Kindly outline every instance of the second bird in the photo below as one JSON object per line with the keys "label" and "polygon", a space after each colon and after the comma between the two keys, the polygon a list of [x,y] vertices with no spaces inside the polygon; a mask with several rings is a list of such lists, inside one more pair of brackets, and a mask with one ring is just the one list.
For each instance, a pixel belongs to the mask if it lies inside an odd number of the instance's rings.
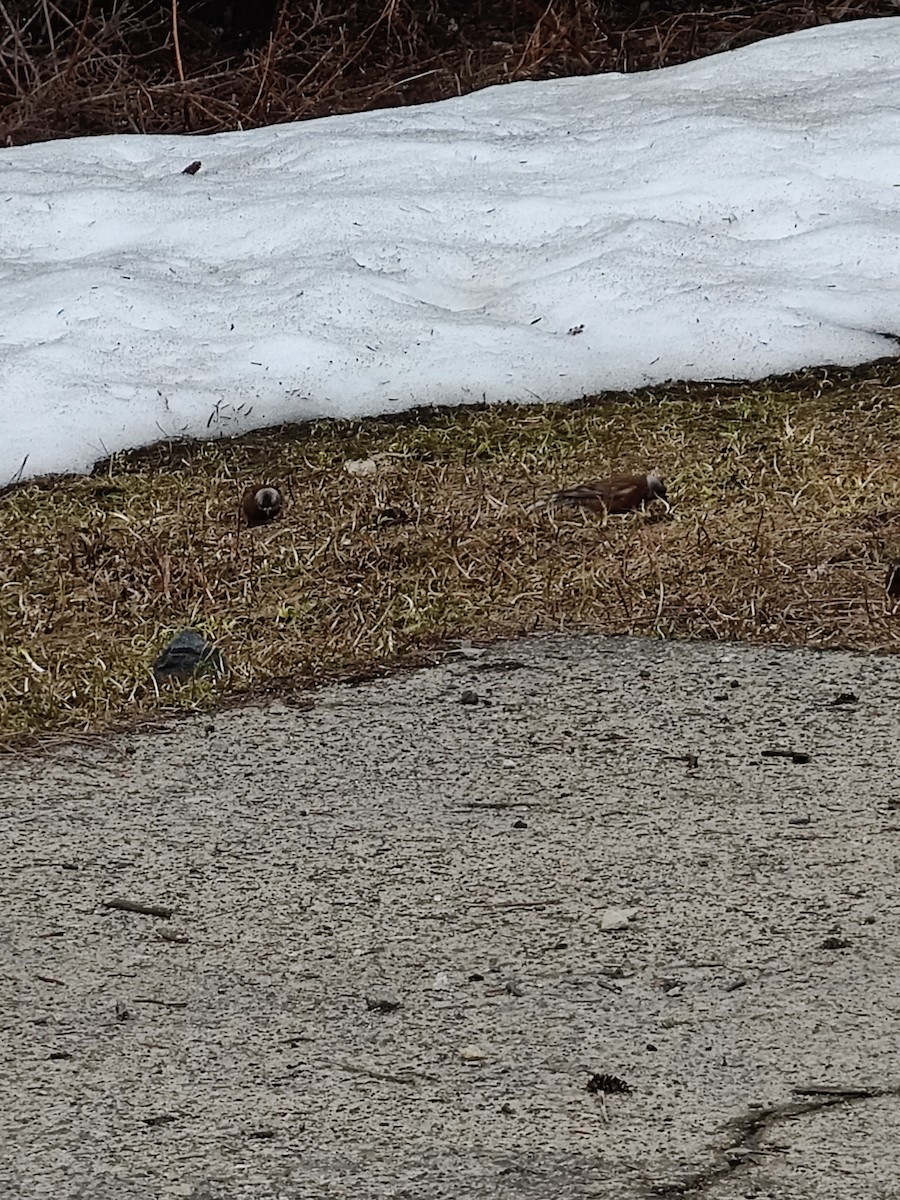
{"label": "second bird", "polygon": [[660,475],[654,472],[643,474],[621,473],[556,492],[549,500],[550,505],[574,505],[586,507],[593,511],[620,514],[641,508],[658,499],[669,509],[666,486]]}

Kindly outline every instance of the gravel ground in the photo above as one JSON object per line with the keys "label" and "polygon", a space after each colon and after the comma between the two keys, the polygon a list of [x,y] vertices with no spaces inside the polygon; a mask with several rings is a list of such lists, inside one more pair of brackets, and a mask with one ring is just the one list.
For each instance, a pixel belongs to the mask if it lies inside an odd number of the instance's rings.
{"label": "gravel ground", "polygon": [[[898,917],[900,659],[596,637],[499,644],[377,683],[322,689],[309,708],[278,703],[3,761],[0,1019],[6,1152],[0,1164],[0,1195],[21,1198],[260,1200],[341,1197],[565,1200],[678,1194],[692,1188],[713,1199],[896,1197],[900,1067]],[[598,1097],[585,1088],[594,1072],[624,1078],[632,1092]],[[173,907],[170,919],[104,907],[116,897]],[[871,1089],[878,1096],[800,1096],[808,1086]],[[625,928],[602,929],[608,908],[636,910]],[[771,749],[801,752],[809,761],[763,755]]]}

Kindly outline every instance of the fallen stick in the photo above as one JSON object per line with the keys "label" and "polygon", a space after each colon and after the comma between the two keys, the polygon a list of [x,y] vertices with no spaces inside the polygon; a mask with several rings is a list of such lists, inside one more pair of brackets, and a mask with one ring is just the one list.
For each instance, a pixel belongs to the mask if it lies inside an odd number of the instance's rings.
{"label": "fallen stick", "polygon": [[104,907],[121,911],[159,917],[167,919],[173,915],[174,910],[169,907],[122,899],[103,900]]}
{"label": "fallen stick", "polygon": [[447,810],[455,812],[486,810],[506,810],[520,808],[533,808],[538,809],[546,807],[542,802],[516,801],[485,801],[483,802],[473,802],[450,808]]}
{"label": "fallen stick", "polygon": [[188,1001],[170,1001],[154,998],[135,998],[132,1002],[136,1004],[151,1004],[160,1006],[171,1009],[182,1009],[188,1007]]}
{"label": "fallen stick", "polygon": [[808,1096],[837,1097],[855,1097],[864,1098],[877,1096],[877,1089],[852,1087],[820,1085],[811,1085],[800,1087],[795,1087],[791,1090],[796,1094]]}
{"label": "fallen stick", "polygon": [[349,1073],[364,1075],[374,1080],[397,1083],[413,1083],[420,1079],[430,1081],[438,1081],[439,1077],[429,1073],[409,1068],[403,1069],[399,1072],[385,1072],[362,1064],[358,1064],[343,1060],[335,1060],[334,1065],[340,1069]]}

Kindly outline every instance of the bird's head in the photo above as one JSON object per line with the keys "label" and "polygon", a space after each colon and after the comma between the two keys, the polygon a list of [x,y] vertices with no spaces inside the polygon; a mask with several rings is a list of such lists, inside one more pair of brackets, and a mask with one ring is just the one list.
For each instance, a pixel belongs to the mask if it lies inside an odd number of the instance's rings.
{"label": "bird's head", "polygon": [[647,476],[647,482],[648,498],[651,500],[656,499],[667,500],[667,489],[663,478],[656,472],[649,472]]}
{"label": "bird's head", "polygon": [[278,513],[281,503],[281,498],[278,490],[272,487],[263,487],[256,491],[254,498],[255,502],[262,514],[268,517],[274,517]]}

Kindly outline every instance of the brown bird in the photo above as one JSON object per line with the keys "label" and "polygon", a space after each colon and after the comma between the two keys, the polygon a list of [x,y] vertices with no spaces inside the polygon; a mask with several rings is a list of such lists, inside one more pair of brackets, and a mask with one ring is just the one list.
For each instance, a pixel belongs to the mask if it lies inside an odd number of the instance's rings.
{"label": "brown bird", "polygon": [[282,503],[281,495],[278,489],[269,485],[258,487],[249,487],[244,491],[241,503],[241,510],[247,527],[252,528],[269,522],[277,518],[281,511]]}
{"label": "brown bird", "polygon": [[621,514],[640,508],[656,500],[661,501],[669,512],[666,486],[660,475],[654,471],[644,474],[621,473],[556,492],[549,500],[550,505],[576,505],[586,507],[595,512]]}
{"label": "brown bird", "polygon": [[888,595],[893,598],[900,598],[900,562],[889,567],[885,583],[885,588]]}

